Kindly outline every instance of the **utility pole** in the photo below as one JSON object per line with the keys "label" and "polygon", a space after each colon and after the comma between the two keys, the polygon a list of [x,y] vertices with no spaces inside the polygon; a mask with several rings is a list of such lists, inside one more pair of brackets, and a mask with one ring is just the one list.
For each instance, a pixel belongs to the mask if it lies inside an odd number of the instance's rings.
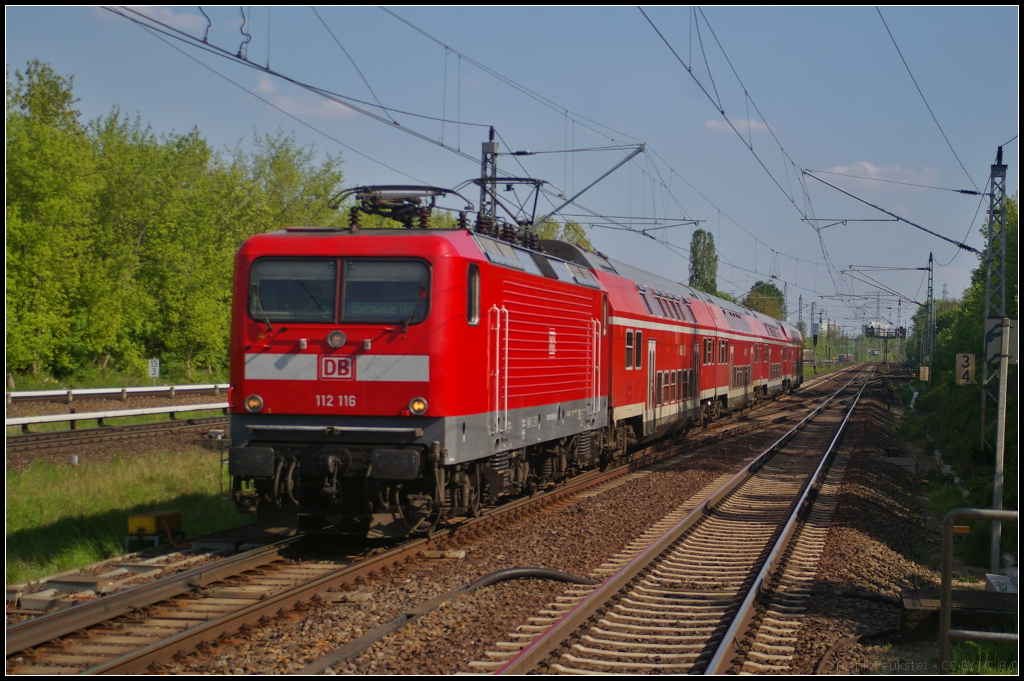
{"label": "utility pole", "polygon": [[[1005,403],[1010,326],[1006,316],[1005,276],[1006,246],[1006,208],[1005,183],[1007,166],[1003,164],[1002,147],[998,147],[996,159],[990,170],[990,183],[991,189],[986,254],[985,327],[982,352],[981,411],[981,454],[988,450],[986,418],[987,414],[986,400],[989,392],[989,381],[996,376],[989,373],[988,337],[997,321],[1002,335],[999,357],[999,375],[996,400],[997,404],[995,470],[993,493],[993,509],[1002,509],[1003,483],[1003,452],[1005,444]],[[993,520],[991,530],[990,571],[998,575],[1000,564],[1001,523]]]}
{"label": "utility pole", "polygon": [[927,323],[925,356],[922,361],[929,369],[929,380],[931,380],[931,365],[935,347],[935,338],[936,316],[933,278],[934,280],[934,265],[933,254],[929,253],[928,270],[927,311]]}
{"label": "utility pole", "polygon": [[823,326],[823,310],[819,310],[819,334],[823,336],[823,340],[825,341],[825,359],[828,360],[828,344],[827,346],[828,339],[827,332]]}
{"label": "utility pole", "polygon": [[[990,179],[991,186],[989,216],[985,257],[986,267],[986,284],[984,310],[986,337],[990,324],[989,320],[995,318],[1001,320],[1005,315],[1005,240],[1003,236],[1005,232],[1005,216],[1006,212],[1005,193],[1006,166],[1002,162],[1002,146],[997,149],[996,163],[991,166]],[[985,359],[987,339],[983,339],[981,370],[981,453],[991,448],[987,435],[987,398],[994,400],[996,396],[989,391],[989,381],[995,377],[995,373],[990,371],[989,362]]]}
{"label": "utility pole", "polygon": [[495,140],[495,130],[491,126],[489,134],[489,141],[482,143],[482,156],[480,189],[479,218],[491,225],[496,217],[496,203],[495,198],[497,178],[497,162],[499,145]]}
{"label": "utility pole", "polygon": [[903,336],[900,332],[901,326],[901,305],[902,299],[898,299],[897,302],[897,337],[898,337],[897,344],[898,345],[897,352],[898,362],[903,363],[902,354]]}

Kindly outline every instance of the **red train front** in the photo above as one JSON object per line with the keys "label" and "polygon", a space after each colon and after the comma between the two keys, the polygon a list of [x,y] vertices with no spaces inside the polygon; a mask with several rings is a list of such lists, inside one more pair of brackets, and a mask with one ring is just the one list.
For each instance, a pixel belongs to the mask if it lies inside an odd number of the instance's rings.
{"label": "red train front", "polygon": [[[457,229],[426,229],[430,204],[444,189],[361,188],[350,229],[295,228],[250,238],[236,255],[232,328],[232,407],[229,464],[236,506],[269,522],[373,536],[401,536],[428,530],[445,517],[471,514],[502,496],[526,492],[625,454],[632,446],[696,424],[799,385],[801,337],[795,329],[772,318],[560,241],[539,242],[530,230],[481,218],[471,230],[463,216]],[[360,210],[404,221],[406,229],[358,229]]]}
{"label": "red train front", "polygon": [[[538,254],[469,230],[356,230],[291,229],[248,239],[236,256],[232,332],[232,402],[230,466],[238,508],[301,526],[382,535],[402,535],[429,528],[443,515],[473,513],[488,499],[519,492],[591,462],[593,448],[584,433],[606,426],[607,383],[599,372],[602,335],[600,287],[587,272],[574,274],[561,263],[563,276],[553,279],[541,276]],[[545,475],[537,457],[552,459]]]}

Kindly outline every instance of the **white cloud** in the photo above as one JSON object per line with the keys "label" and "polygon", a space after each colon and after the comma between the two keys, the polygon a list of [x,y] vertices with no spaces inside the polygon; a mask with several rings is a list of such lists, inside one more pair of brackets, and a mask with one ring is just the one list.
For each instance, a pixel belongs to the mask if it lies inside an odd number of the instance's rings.
{"label": "white cloud", "polygon": [[129,8],[162,23],[177,29],[188,31],[205,30],[208,24],[207,20],[200,15],[184,12],[176,15],[172,8],[152,6],[133,6]]}
{"label": "white cloud", "polygon": [[[768,127],[764,122],[754,119],[741,119],[733,121],[733,126],[741,133],[745,133],[748,131],[768,131]],[[705,127],[713,130],[728,131],[732,131],[732,127],[725,120],[709,119],[706,122]]]}
{"label": "white cloud", "polygon": [[293,115],[324,119],[335,119],[352,117],[357,114],[351,109],[328,99],[284,96],[278,96],[270,100],[274,105]]}
{"label": "white cloud", "polygon": [[264,75],[261,75],[258,80],[257,91],[262,94],[266,94],[268,95],[276,93],[278,89],[277,85],[268,77]]}
{"label": "white cloud", "polygon": [[[900,182],[930,186],[937,186],[941,179],[941,175],[937,168],[926,167],[918,171],[903,168],[897,164],[886,166],[880,166],[864,161],[860,161],[853,164],[845,166],[836,165],[825,169],[827,172],[895,182]],[[874,187],[879,186],[875,183],[870,183]]]}

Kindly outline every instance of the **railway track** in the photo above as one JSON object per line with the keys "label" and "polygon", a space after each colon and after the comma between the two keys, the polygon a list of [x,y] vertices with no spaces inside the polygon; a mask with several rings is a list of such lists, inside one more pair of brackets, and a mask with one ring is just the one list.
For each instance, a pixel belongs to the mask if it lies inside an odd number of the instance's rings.
{"label": "railway track", "polygon": [[90,444],[202,430],[226,429],[228,422],[228,417],[215,417],[180,419],[142,424],[105,426],[96,428],[7,435],[6,448],[9,453],[17,452],[39,450],[69,445]]}
{"label": "railway track", "polygon": [[[489,510],[482,517],[442,531],[428,539],[415,540],[375,556],[355,556],[349,565],[295,562],[273,547],[217,562],[185,576],[180,575],[129,591],[119,602],[131,604],[128,611],[117,611],[112,596],[96,599],[91,607],[76,606],[67,611],[47,615],[29,623],[8,628],[8,673],[73,673],[101,671],[127,673],[144,671],[149,665],[213,640],[309,600],[315,593],[322,593],[393,564],[415,557],[422,551],[452,539],[486,533],[488,526],[551,505],[588,488],[598,487],[654,461],[731,436],[738,431],[761,427],[764,421],[742,423],[678,445],[668,445],[639,452],[632,463],[613,471],[593,471],[550,493]],[[771,406],[785,407],[784,400]],[[784,415],[770,420],[790,418]]]}
{"label": "railway track", "polygon": [[[757,610],[757,599],[778,569],[812,493],[820,485],[841,430],[857,402],[854,398],[847,412],[820,407],[736,476],[715,481],[602,568],[604,583],[597,587],[574,587],[488,655],[492,659],[471,663],[475,669],[512,674],[536,671],[577,674],[610,673],[716,673],[758,670],[758,665],[784,669],[787,654],[792,651],[793,604],[806,596],[797,591],[781,594],[767,612]],[[800,557],[806,560],[785,573],[790,585],[809,569],[804,548]],[[758,639],[748,642],[748,631],[756,616],[759,624]],[[826,404],[842,403],[839,393],[851,391],[849,386],[837,392]]]}

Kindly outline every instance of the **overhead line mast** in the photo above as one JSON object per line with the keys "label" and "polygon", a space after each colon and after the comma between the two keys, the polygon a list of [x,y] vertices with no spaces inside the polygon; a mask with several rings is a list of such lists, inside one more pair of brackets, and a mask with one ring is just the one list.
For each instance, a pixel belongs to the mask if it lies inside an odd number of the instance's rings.
{"label": "overhead line mast", "polygon": [[[989,381],[998,375],[996,395],[991,396],[997,400],[996,439],[994,455],[995,467],[993,486],[993,508],[999,511],[1002,507],[1003,487],[1003,452],[1005,445],[1005,410],[1008,359],[1006,355],[1009,347],[1006,336],[1010,335],[1010,323],[1006,316],[1005,264],[1006,260],[1006,205],[1005,186],[1007,166],[1003,162],[1001,145],[997,150],[996,162],[990,168],[990,204],[985,257],[986,269],[985,313],[982,355],[981,412],[981,454],[989,448],[986,435],[989,427],[986,423]],[[993,520],[991,529],[990,570],[997,575],[1000,567],[1001,523]],[[994,335],[998,323],[1001,347],[995,358],[989,355],[988,344],[990,335]],[[998,374],[989,374],[990,359],[999,359]]]}

